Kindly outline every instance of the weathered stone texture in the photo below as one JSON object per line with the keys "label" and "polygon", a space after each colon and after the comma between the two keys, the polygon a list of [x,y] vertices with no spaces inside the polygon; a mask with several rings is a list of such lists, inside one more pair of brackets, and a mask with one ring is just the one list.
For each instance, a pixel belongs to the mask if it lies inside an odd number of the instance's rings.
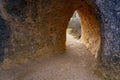
{"label": "weathered stone texture", "polygon": [[100,36],[100,26],[96,13],[94,8],[88,4],[86,3],[88,2],[83,1],[81,5],[78,9],[78,13],[80,17],[81,31],[81,40],[80,38],[81,43],[82,43],[91,51],[94,56],[95,54],[96,59],[98,56],[98,52],[100,48],[100,39],[101,41]]}
{"label": "weathered stone texture", "polygon": [[112,68],[116,67],[120,69],[120,24],[119,26],[120,20],[120,1],[118,0],[96,0],[96,4],[98,9],[101,22],[101,36],[102,40],[101,45],[101,54],[102,52],[101,57],[102,61],[104,64],[104,65],[108,66],[109,64],[109,67],[114,67]]}
{"label": "weathered stone texture", "polygon": [[109,71],[109,77],[108,75],[107,79],[114,80],[118,80],[120,79],[119,75],[120,77],[120,24],[119,26],[120,22],[120,1],[118,0],[94,0],[95,4],[96,4],[96,8],[98,12],[99,20],[100,18],[101,30],[101,43],[100,58],[101,61],[103,66],[105,66],[107,71]]}
{"label": "weathered stone texture", "polygon": [[65,48],[66,34],[66,29],[69,20],[75,10],[78,9],[78,12],[81,18],[82,37],[81,40],[88,48],[94,55],[97,55],[100,45],[100,40],[101,42],[101,46],[100,53],[98,57],[100,57],[103,64],[108,67],[116,69],[119,69],[120,67],[120,24],[119,26],[120,20],[120,1],[118,0],[68,0],[16,0],[0,0],[0,15],[3,17],[0,17],[0,60],[3,60],[3,55],[5,54],[4,58],[10,60],[14,59],[14,61],[21,56],[20,58],[24,58],[26,56],[30,58],[40,55],[51,54],[56,53],[60,53],[64,52]]}
{"label": "weathered stone texture", "polygon": [[[25,56],[31,58],[40,55],[52,54],[60,52],[58,53],[60,53],[64,52],[65,48],[66,32],[66,28],[69,20],[73,13],[75,9],[72,5],[72,3],[76,3],[71,0],[72,1],[68,3],[64,0],[54,0],[56,1],[48,0],[39,0],[35,1],[29,0],[11,0],[3,1],[1,0],[1,4],[0,2],[1,7],[2,17],[8,22],[11,32],[9,40],[7,45],[5,49],[5,59],[12,60],[13,58],[15,62],[19,58],[24,58]],[[66,2],[67,3],[67,7],[66,4]]]}
{"label": "weathered stone texture", "polygon": [[10,35],[10,30],[8,26],[2,18],[0,13],[0,64],[4,59],[5,51],[4,50],[7,45],[6,45],[9,37]]}

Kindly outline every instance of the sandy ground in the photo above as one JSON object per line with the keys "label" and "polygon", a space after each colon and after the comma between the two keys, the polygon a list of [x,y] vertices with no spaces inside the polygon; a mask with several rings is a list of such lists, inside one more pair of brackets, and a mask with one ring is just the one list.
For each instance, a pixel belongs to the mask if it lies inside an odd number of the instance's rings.
{"label": "sandy ground", "polygon": [[23,64],[17,67],[13,67],[9,69],[0,71],[0,80],[101,80],[94,72],[95,68],[95,64],[96,64],[95,60],[93,56],[91,56],[91,54],[83,45],[79,43],[79,41],[74,39],[71,35],[67,35],[67,43],[66,41],[67,46],[66,53],[52,56],[37,60],[28,62],[28,63]]}

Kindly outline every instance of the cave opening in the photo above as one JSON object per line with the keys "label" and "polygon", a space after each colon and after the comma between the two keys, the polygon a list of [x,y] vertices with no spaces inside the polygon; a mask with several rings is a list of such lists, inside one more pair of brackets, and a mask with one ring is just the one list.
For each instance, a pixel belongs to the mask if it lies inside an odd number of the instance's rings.
{"label": "cave opening", "polygon": [[76,10],[73,14],[73,16],[71,17],[69,22],[68,25],[66,34],[70,34],[71,35],[76,39],[80,39],[81,35],[81,31],[80,22],[80,18]]}
{"label": "cave opening", "polygon": [[[73,36],[77,36],[78,41],[79,39],[79,43],[80,43],[86,46],[86,47],[91,53],[91,54],[95,56],[95,58],[98,58],[99,56],[100,45],[101,43],[100,26],[98,18],[95,12],[94,8],[85,2],[82,3],[80,7],[76,9],[73,15],[70,19],[67,30],[67,34],[69,33],[73,35]],[[72,28],[70,27],[73,26]],[[66,40],[68,40],[67,38]],[[67,44],[67,41],[66,42]]]}

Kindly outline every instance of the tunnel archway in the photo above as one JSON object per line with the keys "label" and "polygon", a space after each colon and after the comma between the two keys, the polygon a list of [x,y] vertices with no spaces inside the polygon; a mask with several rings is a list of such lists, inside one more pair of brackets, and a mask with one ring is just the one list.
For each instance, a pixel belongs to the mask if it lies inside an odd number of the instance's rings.
{"label": "tunnel archway", "polygon": [[[68,23],[75,10],[77,10],[81,19],[80,19],[82,35],[80,40],[97,58],[97,54],[100,46],[100,39],[99,22],[96,16],[96,14],[93,8],[84,1],[71,1],[71,2],[67,4],[67,1],[59,1],[59,0],[54,2],[48,1],[43,1],[43,3],[42,3],[38,1],[38,3],[34,2],[35,1],[32,2],[28,0],[25,4],[23,4],[24,7],[19,6],[14,3],[5,2],[6,4],[2,4],[1,10],[2,16],[8,23],[11,30],[11,34],[9,38],[9,44],[6,46],[5,57],[13,61],[15,61],[13,57],[13,55],[18,57],[15,58],[19,58],[19,56],[23,57],[24,56],[28,58],[28,54],[30,58],[33,58],[37,56],[49,55],[59,53],[64,53],[65,49],[66,35],[66,31]],[[21,16],[16,14],[15,12],[20,10],[21,12]],[[17,5],[16,11],[13,11],[15,5],[16,7]],[[33,13],[35,12],[31,12],[35,10],[37,12]],[[6,12],[9,11],[10,13]],[[3,7],[6,6],[7,5],[7,7]],[[46,5],[48,6],[43,6]]]}
{"label": "tunnel archway", "polygon": [[[119,11],[120,13],[119,6],[118,6],[120,2],[119,0],[108,0],[110,1],[104,0],[69,0],[71,1],[65,0],[53,0],[55,1],[49,0],[39,0],[35,1],[27,0],[18,0],[20,1],[14,0],[10,1],[6,0],[0,0],[0,15],[7,26],[10,31],[9,37],[3,35],[2,26],[1,29],[2,29],[0,34],[2,33],[3,37],[8,37],[4,39],[4,38],[0,37],[2,42],[0,45],[1,51],[3,52],[1,56],[0,55],[0,60],[4,62],[8,61],[11,63],[10,64],[15,62],[13,61],[17,61],[23,64],[24,60],[20,61],[20,59],[24,58],[25,60],[26,56],[28,60],[32,58],[36,58],[36,56],[44,56],[47,54],[51,55],[52,54],[60,53],[64,53],[65,49],[66,32],[66,28],[69,20],[75,10],[78,10],[79,16],[80,14],[81,22],[82,36],[80,41],[92,52],[95,57],[101,57],[101,63],[102,61],[104,66],[110,67],[110,66],[114,68],[117,64],[118,69],[119,68],[120,56],[119,58],[120,49],[120,45],[119,37],[120,33],[119,20]],[[99,56],[98,52],[100,47],[101,45],[101,55]],[[6,45],[3,45],[4,41]],[[99,16],[98,20],[97,16]],[[5,32],[7,32],[6,29]]]}
{"label": "tunnel archway", "polygon": [[[33,21],[33,25],[32,23],[27,20],[26,24],[24,23],[21,24],[22,23],[18,21],[19,23],[19,25],[11,28],[15,28],[14,31],[17,27],[18,29],[18,31],[16,31],[12,34],[15,34],[15,38],[16,38],[15,40],[13,36],[12,38],[15,42],[16,41],[24,43],[28,43],[28,44],[19,45],[19,44],[12,47],[16,50],[16,51],[25,53],[24,51],[19,51],[22,49],[18,47],[22,47],[26,52],[27,53],[29,52],[32,53],[30,50],[35,51],[34,56],[35,54],[39,55],[47,53],[47,54],[52,52],[53,54],[56,51],[58,51],[59,54],[61,50],[62,51],[63,51],[65,46],[66,30],[66,26],[68,22],[70,17],[71,17],[73,12],[74,12],[74,8],[73,10],[69,10],[68,8],[69,6],[65,9],[64,8],[60,9],[65,11],[62,11],[58,10],[58,12],[51,12],[44,11],[42,15],[44,14],[45,17],[42,18],[41,24],[38,23]],[[100,33],[97,31],[94,32],[94,29],[99,29],[99,28],[98,24],[94,26],[93,26],[97,21],[96,16],[93,11],[91,13],[91,8],[86,7],[87,4],[84,4],[83,7],[81,7],[77,8],[79,14],[81,19],[81,23],[82,33],[81,42],[86,45],[86,46],[92,53],[96,53],[93,51],[96,50],[96,45],[92,45],[95,44],[96,39],[98,39],[99,35],[93,35],[96,34]],[[24,55],[21,58],[20,56],[20,61],[17,57],[19,63],[26,62],[29,60],[27,59],[21,59]],[[19,27],[22,25],[23,26],[26,26],[24,25],[31,26],[29,27],[20,29]],[[13,62],[15,61],[12,56],[11,60],[12,59],[14,60],[10,61],[14,64]],[[22,34],[20,33],[27,33],[26,35]],[[28,48],[24,49],[24,45]],[[25,36],[23,41],[22,37]],[[85,59],[88,56],[84,56]],[[22,40],[22,41],[17,40],[19,39]],[[17,53],[14,50],[15,54]],[[84,9],[85,9],[87,10],[84,11]],[[17,47],[19,50],[16,49]],[[79,63],[80,62],[76,63],[79,64]],[[38,46],[35,45],[37,44]],[[98,43],[97,45],[99,46]],[[33,46],[32,48],[30,47]],[[21,54],[17,55],[18,56]],[[8,61],[10,60],[9,58]],[[69,62],[68,59],[67,61]],[[56,11],[56,9],[54,10]],[[82,8],[83,10],[81,10]],[[88,15],[89,13],[89,17]],[[30,20],[32,21],[32,19]],[[91,20],[92,18],[92,22]],[[29,24],[27,23],[29,22]],[[16,22],[15,24],[17,24]],[[37,46],[37,50],[36,48]],[[31,54],[30,55],[31,58]],[[93,65],[92,63],[91,65]],[[67,10],[69,11],[66,11]],[[46,15],[47,14],[49,15]],[[91,33],[92,32],[94,33]],[[30,44],[31,43],[33,44]]]}
{"label": "tunnel archway", "polygon": [[100,35],[100,26],[99,22],[97,18],[97,16],[94,10],[91,6],[84,2],[81,6],[82,7],[78,8],[78,13],[81,19],[80,21],[81,25],[81,34],[82,32],[81,39],[81,43],[85,44],[86,47],[91,51],[93,55],[95,55],[96,58],[98,56],[98,52],[100,48],[100,40],[101,42]]}
{"label": "tunnel archway", "polygon": [[76,9],[78,14],[79,14],[80,20],[81,30],[81,34],[80,43],[84,44],[92,54],[93,56],[94,54],[95,58],[99,57],[99,53],[101,40],[100,34],[101,36],[100,31],[100,26],[99,21],[97,17],[97,15],[94,10],[92,6],[91,6],[85,2],[83,1],[81,5]]}

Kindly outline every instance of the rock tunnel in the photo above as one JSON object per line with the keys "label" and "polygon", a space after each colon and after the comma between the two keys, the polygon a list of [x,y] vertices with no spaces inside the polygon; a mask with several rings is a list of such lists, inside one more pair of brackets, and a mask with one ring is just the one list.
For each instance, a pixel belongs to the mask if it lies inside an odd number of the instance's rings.
{"label": "rock tunnel", "polygon": [[[53,54],[64,53],[64,52],[66,48],[65,41],[66,43],[66,29],[71,16],[76,9],[80,17],[81,28],[82,34],[80,41],[82,43],[87,47],[90,52],[91,50],[91,55],[93,55],[102,61],[100,62],[106,66],[109,66],[114,65],[119,66],[120,56],[120,42],[119,38],[120,32],[119,33],[120,28],[119,24],[119,20],[118,18],[120,17],[119,13],[119,9],[117,5],[119,5],[120,1],[116,0],[116,1],[109,0],[108,2],[105,0],[99,1],[101,0],[68,0],[70,1],[64,0],[38,0],[34,1],[30,0],[0,0],[0,17],[3,22],[4,20],[5,27],[4,32],[5,30],[4,34],[2,31],[3,28],[1,27],[0,33],[2,33],[1,35],[5,35],[1,37],[0,38],[0,46],[1,50],[0,55],[0,59],[4,64],[4,61],[8,60],[13,62],[16,61],[20,61],[20,59],[31,58],[31,59],[36,57],[39,56],[51,55]],[[0,23],[0,26],[4,26],[2,25],[3,23]],[[111,5],[115,6],[116,7],[111,7]],[[112,64],[115,63],[117,64]]]}
{"label": "rock tunnel", "polygon": [[[9,1],[5,3],[8,3],[7,7],[2,11],[3,18],[8,21],[8,24],[10,24],[10,37],[8,42],[9,48],[8,45],[5,49],[5,56],[9,57],[9,55],[16,55],[16,52],[18,56],[25,55],[29,55],[30,53],[30,56],[49,54],[54,52],[55,53],[61,53],[65,51],[66,33],[68,22],[74,11],[77,10],[81,19],[82,32],[81,43],[85,44],[88,49],[97,57],[98,52],[100,44],[100,32],[99,28],[100,28],[98,19],[94,10],[87,2],[81,0],[79,5],[74,4],[80,1],[78,1],[71,1],[68,6],[64,7],[66,5],[65,2],[66,1],[60,1],[58,0],[58,3],[56,0],[55,3],[51,1],[36,2],[26,1],[28,2],[22,1],[18,2],[20,3],[14,1],[9,2]],[[42,4],[41,6],[38,6],[38,4]],[[34,13],[31,11],[35,10]],[[22,10],[22,9],[26,9],[27,10]],[[28,9],[25,8],[28,7]],[[49,6],[44,6],[47,5]]]}

